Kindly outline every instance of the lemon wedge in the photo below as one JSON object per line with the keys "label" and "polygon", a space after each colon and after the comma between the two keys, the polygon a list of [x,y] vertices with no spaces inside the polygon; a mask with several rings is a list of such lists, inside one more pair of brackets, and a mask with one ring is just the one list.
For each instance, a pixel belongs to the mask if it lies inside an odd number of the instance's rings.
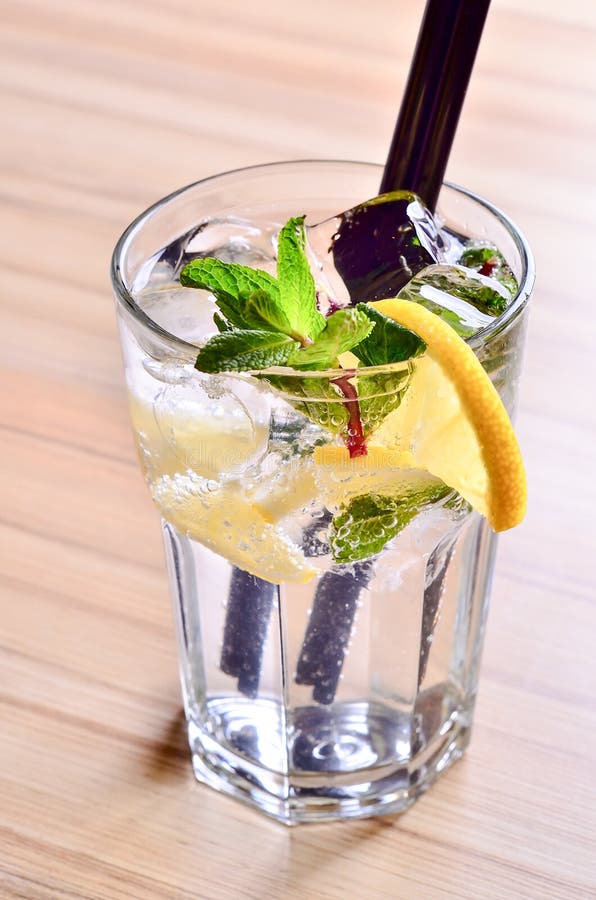
{"label": "lemon wedge", "polygon": [[191,474],[173,476],[165,475],[152,486],[153,499],[164,518],[185,535],[199,542],[223,557],[231,564],[272,583],[287,582],[307,583],[318,571],[307,560],[299,548],[268,517],[259,507],[242,496],[237,484],[220,485]]}
{"label": "lemon wedge", "polygon": [[399,445],[403,454],[417,467],[425,469],[459,492],[475,509],[485,516],[495,531],[503,531],[518,525],[525,515],[527,500],[526,476],[519,446],[507,412],[495,388],[472,350],[447,323],[418,304],[395,298],[371,303],[380,312],[418,334],[427,344],[426,354],[416,362],[413,377],[402,406],[389,415],[372,437],[372,442],[388,446]]}

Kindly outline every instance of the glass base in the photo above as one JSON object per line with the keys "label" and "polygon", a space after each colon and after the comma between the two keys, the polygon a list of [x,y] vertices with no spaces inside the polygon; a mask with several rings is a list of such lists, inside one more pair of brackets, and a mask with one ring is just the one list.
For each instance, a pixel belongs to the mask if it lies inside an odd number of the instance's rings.
{"label": "glass base", "polygon": [[[209,731],[191,719],[188,728],[194,771],[198,781],[237,798],[287,825],[347,818],[357,818],[403,812],[453,763],[461,757],[470,739],[471,710],[464,710],[446,687],[438,686],[419,695],[413,720],[410,714],[401,718],[381,704],[359,703],[336,703],[332,707],[306,706],[295,709],[290,722],[281,705],[272,700],[222,697],[210,699],[208,720],[215,725]],[[277,758],[286,738],[291,751],[289,761]]]}

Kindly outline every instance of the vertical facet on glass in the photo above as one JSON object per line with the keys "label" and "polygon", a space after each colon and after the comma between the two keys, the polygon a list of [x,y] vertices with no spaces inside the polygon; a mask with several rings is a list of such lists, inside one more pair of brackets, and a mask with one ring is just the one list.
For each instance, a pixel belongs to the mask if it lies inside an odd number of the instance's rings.
{"label": "vertical facet on glass", "polygon": [[[469,740],[496,541],[486,522],[464,504],[440,501],[423,510],[378,556],[346,565],[333,562],[326,539],[330,497],[344,488],[341,472],[316,469],[312,454],[330,436],[268,385],[245,376],[206,376],[194,370],[195,344],[210,329],[213,306],[206,298],[175,286],[181,267],[195,255],[211,255],[274,271],[275,231],[291,215],[305,212],[314,223],[377,193],[379,167],[348,163],[294,163],[230,173],[195,185],[160,203],[133,224],[120,243],[114,257],[118,312],[132,420],[142,469],[163,517],[163,534],[178,637],[182,686],[194,769],[199,780],[249,802],[287,824],[404,810],[446,767],[461,756]],[[505,254],[520,281],[520,293],[505,315],[469,340],[511,413],[514,409],[531,279],[525,245],[511,224],[486,203],[446,185],[438,206],[449,231],[493,241]],[[380,473],[371,470],[362,476],[373,483]],[[247,571],[257,558],[260,577]],[[287,573],[276,585],[273,572]]]}

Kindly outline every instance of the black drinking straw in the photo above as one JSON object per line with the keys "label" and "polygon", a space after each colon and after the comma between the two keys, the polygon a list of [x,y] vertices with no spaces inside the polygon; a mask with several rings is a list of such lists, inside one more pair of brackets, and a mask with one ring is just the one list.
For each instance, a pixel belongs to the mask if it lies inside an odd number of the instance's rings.
{"label": "black drinking straw", "polygon": [[277,592],[276,586],[234,566],[230,583],[222,648],[220,659],[220,667],[223,672],[237,678],[238,691],[248,697],[255,698],[258,693],[263,654],[269,628],[270,619]]}
{"label": "black drinking straw", "polygon": [[491,0],[428,0],[380,188],[380,193],[396,190],[410,190],[418,194],[433,212],[441,187],[489,6]]}
{"label": "black drinking straw", "polygon": [[372,560],[367,560],[349,567],[332,569],[321,577],[315,596],[306,634],[302,646],[295,675],[295,683],[313,686],[313,701],[326,705],[331,704],[334,700],[350,638],[359,597],[362,589],[366,588],[371,576]]}
{"label": "black drinking straw", "polygon": [[[409,190],[419,195],[431,210],[435,209],[489,6],[491,0],[428,0],[380,188],[380,194],[396,190]],[[296,682],[313,686],[313,700],[326,705],[333,702],[353,624],[359,594],[367,585],[372,575],[372,563],[354,565],[352,575],[333,569],[321,578],[314,600],[309,624],[297,665]],[[234,569],[229,595],[221,668],[238,679],[238,689],[249,696],[257,695],[262,657],[274,596],[268,583]],[[434,626],[440,599],[439,584],[428,593],[423,614],[423,629]],[[430,645],[423,632],[421,650],[421,670],[423,678]],[[374,232],[373,215],[368,219]]]}
{"label": "black drinking straw", "polygon": [[[489,6],[491,0],[428,0],[380,188],[380,194],[396,190],[409,190],[419,195],[431,210],[435,209]],[[368,585],[374,570],[361,564],[349,578],[333,569],[322,578],[315,596],[309,624],[297,666],[296,681],[302,684],[313,684],[313,700],[328,704],[333,702],[351,631],[360,591]],[[431,641],[440,603],[442,579],[425,592],[422,627],[420,681],[424,677]],[[368,230],[373,236],[379,223],[376,213],[384,214],[384,207],[368,207]],[[353,302],[370,299],[365,285],[361,297],[352,297]],[[367,239],[360,229],[358,239]]]}

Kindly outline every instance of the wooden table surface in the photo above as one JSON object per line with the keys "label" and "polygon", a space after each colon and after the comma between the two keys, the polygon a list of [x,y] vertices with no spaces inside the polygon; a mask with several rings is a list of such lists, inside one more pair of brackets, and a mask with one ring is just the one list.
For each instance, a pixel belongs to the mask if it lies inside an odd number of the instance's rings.
{"label": "wooden table surface", "polygon": [[110,252],[123,227],[150,202],[184,184],[228,168],[272,160],[312,157],[384,160],[423,7],[422,0],[302,0],[299,4],[227,0],[0,0],[1,193],[0,592],[0,897],[5,898],[207,898],[358,898],[502,898],[556,900],[596,897],[596,643],[595,302],[591,281],[596,241],[596,5],[586,0],[494,0],[448,172],[450,178],[492,198],[519,222],[535,248],[538,271],[518,426],[532,491],[527,521],[501,540],[473,740],[468,754],[411,811],[399,817],[288,830],[194,782],[183,735],[174,641],[157,518],[137,468],[128,422],[108,273]]}

